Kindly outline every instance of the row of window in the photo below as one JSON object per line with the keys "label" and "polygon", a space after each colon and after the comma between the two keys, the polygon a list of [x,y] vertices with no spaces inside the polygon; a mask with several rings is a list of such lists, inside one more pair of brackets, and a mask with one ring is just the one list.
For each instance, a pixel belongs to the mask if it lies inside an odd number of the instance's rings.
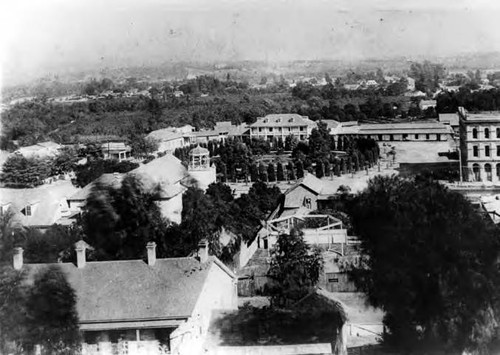
{"label": "row of window", "polygon": [[[491,150],[490,146],[486,145],[484,148],[484,155],[487,157],[491,156]],[[473,156],[475,157],[479,157],[479,147],[480,146],[476,145],[474,146],[473,147]],[[500,145],[497,145],[496,148],[496,156],[499,157],[500,157]]]}
{"label": "row of window", "polygon": [[[302,132],[306,130],[306,128],[305,126],[301,126],[299,127],[283,127],[285,128],[279,127],[267,127],[267,132],[272,132],[275,130],[278,132],[291,132],[292,130],[297,131],[297,129]],[[252,128],[252,133],[256,133],[258,129],[258,132],[266,132],[266,128],[264,127],[259,127],[259,128]]]}
{"label": "row of window", "polygon": [[[479,164],[473,164],[472,169],[472,176],[474,181],[482,181],[481,170],[481,168]],[[486,177],[486,181],[492,181],[492,175],[493,177],[492,171],[492,167],[489,163],[484,165],[484,170]],[[496,175],[499,180],[500,178],[500,164],[496,164]]]}
{"label": "row of window", "polygon": [[[479,135],[479,131],[477,128],[473,128],[472,133],[472,138],[474,139],[478,139]],[[489,128],[485,128],[483,134],[484,132],[484,137],[485,139],[489,139],[491,134],[490,135],[490,130]],[[496,128],[496,138],[500,138],[500,128]]]}

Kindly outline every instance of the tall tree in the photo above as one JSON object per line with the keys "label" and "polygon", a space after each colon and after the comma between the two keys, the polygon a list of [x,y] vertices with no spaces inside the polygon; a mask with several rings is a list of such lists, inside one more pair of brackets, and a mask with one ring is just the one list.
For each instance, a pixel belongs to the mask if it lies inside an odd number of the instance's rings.
{"label": "tall tree", "polygon": [[[130,259],[141,258],[144,252],[144,247],[148,241],[155,241],[163,238],[167,223],[162,216],[159,208],[155,200],[155,191],[146,191],[138,178],[126,175],[120,187],[116,189],[108,185],[96,184],[88,198],[82,218],[83,228],[88,243],[95,248],[95,257],[102,260]],[[162,251],[158,250],[160,256]]]}
{"label": "tall tree", "polygon": [[277,181],[283,181],[285,180],[284,175],[284,171],[283,164],[280,162],[278,162],[277,165],[277,171],[276,173],[277,177]]}
{"label": "tall tree", "polygon": [[75,292],[67,281],[65,276],[58,266],[52,265],[38,272],[35,276],[34,282],[27,297],[26,306],[28,317],[27,321],[28,325],[28,338],[31,343],[30,345],[38,344],[42,346],[42,353],[47,355],[52,354],[74,354],[78,349],[80,345],[80,334],[78,326],[78,316],[76,308],[76,296]]}
{"label": "tall tree", "polygon": [[0,181],[4,183],[6,187],[25,188],[34,187],[43,183],[43,180],[50,176],[51,169],[51,165],[49,161],[45,159],[31,158],[26,158],[19,154],[14,154],[8,157],[8,158],[2,167],[2,171],[0,175]]}
{"label": "tall tree", "polygon": [[271,263],[268,275],[272,280],[270,294],[271,292],[271,304],[275,307],[287,307],[298,301],[313,290],[318,281],[323,265],[322,253],[317,249],[312,250],[304,240],[301,232],[294,229],[288,234],[283,234],[279,236],[276,244],[271,252]]}
{"label": "tall tree", "polygon": [[267,168],[268,180],[270,182],[275,182],[276,180],[276,175],[275,168],[273,163],[269,163]]}
{"label": "tall tree", "polygon": [[497,262],[500,250],[500,241],[497,229],[486,216],[479,214],[461,194],[450,191],[439,183],[424,178],[404,179],[396,176],[388,177],[378,176],[369,181],[368,188],[355,199],[350,212],[355,233],[362,239],[363,266],[352,273],[359,288],[367,293],[369,300],[372,304],[383,308],[386,314],[384,322],[389,331],[388,341],[403,350],[441,350],[447,353],[482,352],[493,339],[500,319],[498,297],[500,289],[500,274]]}

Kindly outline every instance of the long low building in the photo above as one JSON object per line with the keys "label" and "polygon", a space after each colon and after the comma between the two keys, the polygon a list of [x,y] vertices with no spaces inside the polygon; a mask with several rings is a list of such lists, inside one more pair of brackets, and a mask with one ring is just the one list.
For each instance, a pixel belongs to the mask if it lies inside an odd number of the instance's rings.
{"label": "long low building", "polygon": [[377,141],[445,141],[452,137],[453,131],[450,126],[439,122],[432,121],[432,122],[385,123],[377,124],[362,124],[354,125],[351,123],[345,126],[341,123],[337,128],[331,130],[331,134],[338,136],[359,136],[373,139]]}

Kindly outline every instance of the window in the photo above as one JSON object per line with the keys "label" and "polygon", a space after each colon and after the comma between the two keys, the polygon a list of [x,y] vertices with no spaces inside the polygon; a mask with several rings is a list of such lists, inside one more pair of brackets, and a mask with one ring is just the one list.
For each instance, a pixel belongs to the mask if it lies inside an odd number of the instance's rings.
{"label": "window", "polygon": [[259,132],[262,132],[263,130],[263,128],[259,128]]}
{"label": "window", "polygon": [[490,132],[489,128],[485,128],[484,131],[484,137],[487,139],[491,138],[490,137]]}
{"label": "window", "polygon": [[304,131],[305,129],[306,128],[301,126],[300,129],[300,131]]}
{"label": "window", "polygon": [[27,216],[31,216],[32,214],[32,210],[30,205],[29,205],[25,207],[25,215]]}
{"label": "window", "polygon": [[479,155],[478,146],[473,146],[473,155],[474,157],[478,157]]}
{"label": "window", "polygon": [[441,135],[439,134],[437,134],[437,141],[440,141],[441,139]]}
{"label": "window", "polygon": [[428,134],[426,134],[426,140],[429,140],[430,139],[430,135]]}
{"label": "window", "polygon": [[406,140],[408,138],[408,134],[403,134],[403,140]]}
{"label": "window", "polygon": [[381,141],[383,140],[383,137],[380,133],[378,136],[378,140]]}
{"label": "window", "polygon": [[492,181],[492,168],[490,164],[485,164],[484,168],[486,175],[487,182],[488,181]]}
{"label": "window", "polygon": [[475,139],[479,138],[478,137],[478,132],[476,128],[473,128],[472,133],[472,137]]}
{"label": "window", "polygon": [[273,128],[271,127],[269,127],[269,132],[273,132]]}
{"label": "window", "polygon": [[417,134],[415,134],[415,139],[418,140],[419,139],[419,135]]}
{"label": "window", "polygon": [[391,134],[389,138],[390,141],[393,141],[394,139],[393,135]]}
{"label": "window", "polygon": [[489,158],[490,154],[490,148],[489,146],[485,146],[485,156],[488,156]]}
{"label": "window", "polygon": [[496,147],[496,155],[499,156],[500,156],[500,147],[498,144]]}
{"label": "window", "polygon": [[337,278],[329,278],[328,281],[330,283],[338,283],[339,281],[339,279]]}
{"label": "window", "polygon": [[496,128],[496,138],[500,138],[500,128]]}

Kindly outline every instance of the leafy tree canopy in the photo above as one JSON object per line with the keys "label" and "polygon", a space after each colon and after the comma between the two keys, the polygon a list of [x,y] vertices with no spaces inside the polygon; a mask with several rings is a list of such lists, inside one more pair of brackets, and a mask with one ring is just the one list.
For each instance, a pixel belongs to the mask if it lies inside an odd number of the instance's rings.
{"label": "leafy tree canopy", "polygon": [[364,257],[364,266],[353,271],[353,275],[358,287],[366,292],[372,304],[383,308],[386,313],[384,322],[389,331],[387,340],[394,345],[407,350],[426,349],[439,349],[447,352],[482,351],[494,340],[499,320],[498,298],[500,277],[497,261],[500,249],[499,233],[486,216],[480,215],[462,195],[451,191],[434,181],[418,177],[410,181],[396,176],[388,177],[378,176],[369,181],[368,188],[356,197],[350,211],[355,232],[361,238]]}
{"label": "leafy tree canopy", "polygon": [[271,252],[271,264],[268,274],[272,281],[270,289],[272,305],[276,307],[286,307],[290,306],[301,299],[306,295],[311,292],[318,281],[323,265],[323,261],[320,250],[312,250],[304,240],[301,232],[297,230],[292,230],[290,234],[283,234],[279,236],[276,244]]}

